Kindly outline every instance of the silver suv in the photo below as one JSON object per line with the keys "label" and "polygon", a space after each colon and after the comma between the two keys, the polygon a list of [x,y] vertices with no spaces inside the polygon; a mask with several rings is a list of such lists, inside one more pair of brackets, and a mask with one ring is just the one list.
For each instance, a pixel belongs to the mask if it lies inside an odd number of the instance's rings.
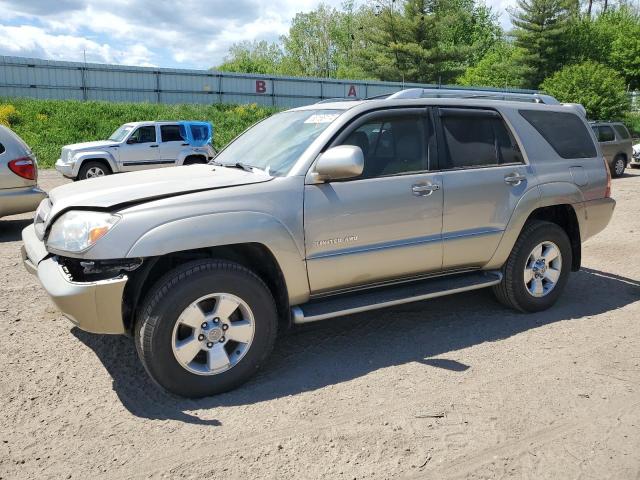
{"label": "silver suv", "polygon": [[535,97],[510,100],[467,98],[399,98],[318,104],[294,109],[266,118],[233,141],[209,164],[132,173],[71,184],[54,189],[38,209],[34,223],[23,231],[25,267],[37,276],[59,309],[81,329],[102,334],[131,334],[143,365],[155,382],[171,392],[194,398],[230,390],[248,379],[264,363],[273,346],[278,327],[300,324],[491,286],[502,303],[525,313],[551,308],[561,294],[571,272],[580,269],[581,243],[607,226],[616,203],[610,197],[610,177],[590,127],[576,107],[538,103]]}

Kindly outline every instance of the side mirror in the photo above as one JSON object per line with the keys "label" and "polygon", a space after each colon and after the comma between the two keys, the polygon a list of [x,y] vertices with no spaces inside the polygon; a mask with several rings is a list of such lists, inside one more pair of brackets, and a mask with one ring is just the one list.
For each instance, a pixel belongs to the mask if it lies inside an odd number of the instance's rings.
{"label": "side mirror", "polygon": [[360,147],[349,145],[344,145],[331,148],[322,154],[316,163],[313,180],[318,183],[333,180],[346,179],[356,177],[362,174],[364,166],[364,158],[363,153]]}
{"label": "side mirror", "polygon": [[137,143],[137,139],[134,137],[129,138],[126,142],[128,144],[135,144]]}

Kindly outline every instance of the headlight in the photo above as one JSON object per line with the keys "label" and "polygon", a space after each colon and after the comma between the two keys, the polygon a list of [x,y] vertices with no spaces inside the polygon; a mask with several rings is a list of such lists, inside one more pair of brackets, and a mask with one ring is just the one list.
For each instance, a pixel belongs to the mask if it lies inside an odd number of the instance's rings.
{"label": "headlight", "polygon": [[111,229],[119,220],[119,216],[101,212],[79,211],[69,211],[56,220],[51,229],[47,242],[47,246],[57,250],[76,253],[81,252],[91,247]]}

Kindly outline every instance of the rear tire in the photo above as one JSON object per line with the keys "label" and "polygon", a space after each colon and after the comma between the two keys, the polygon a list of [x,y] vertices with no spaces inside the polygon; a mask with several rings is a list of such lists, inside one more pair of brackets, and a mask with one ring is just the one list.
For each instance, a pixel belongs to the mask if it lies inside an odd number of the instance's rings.
{"label": "rear tire", "polygon": [[526,224],[517,240],[507,261],[502,269],[503,279],[501,283],[492,288],[498,300],[505,305],[523,312],[536,312],[548,309],[556,302],[565,287],[572,264],[572,250],[570,241],[565,231],[558,225],[550,222],[535,220]]}
{"label": "rear tire", "polygon": [[626,163],[625,158],[621,156],[617,156],[614,160],[611,167],[611,171],[612,177],[616,178],[621,177],[624,173],[626,167]]}
{"label": "rear tire", "polygon": [[98,161],[88,161],[83,163],[80,169],[78,176],[78,180],[85,180],[91,178],[96,178],[101,177],[112,174],[111,170],[105,163]]}
{"label": "rear tire", "polygon": [[213,395],[231,390],[247,381],[265,361],[272,349],[276,338],[278,320],[276,306],[270,290],[256,274],[236,263],[217,260],[197,260],[181,266],[163,276],[146,296],[135,330],[135,344],[142,363],[153,380],[161,387],[177,395],[194,398]]}

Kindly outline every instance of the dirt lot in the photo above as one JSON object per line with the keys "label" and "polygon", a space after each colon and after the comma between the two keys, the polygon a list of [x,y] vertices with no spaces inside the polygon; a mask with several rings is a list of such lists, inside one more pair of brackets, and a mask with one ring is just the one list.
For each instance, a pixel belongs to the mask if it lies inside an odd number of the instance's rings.
{"label": "dirt lot", "polygon": [[[36,280],[23,269],[19,258],[20,230],[29,223],[26,216],[0,220],[0,324],[4,333],[0,338],[0,479],[47,478],[417,478],[640,479],[640,228],[640,172],[634,171],[613,183],[618,207],[610,227],[584,246],[583,271],[573,274],[558,306],[542,314],[522,315],[501,307],[486,290],[354,316],[305,328],[280,339],[273,357],[258,377],[233,393],[199,401],[181,400],[159,391],[148,381],[128,338],[89,335],[74,328],[56,310]],[[44,171],[40,183],[47,189],[63,182],[54,172]]]}

